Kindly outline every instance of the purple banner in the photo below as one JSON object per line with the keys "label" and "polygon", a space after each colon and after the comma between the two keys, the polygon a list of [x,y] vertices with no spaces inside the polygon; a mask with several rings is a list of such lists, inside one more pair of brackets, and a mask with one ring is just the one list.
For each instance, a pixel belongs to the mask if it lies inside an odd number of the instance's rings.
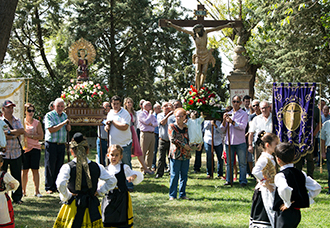
{"label": "purple banner", "polygon": [[294,162],[298,162],[302,156],[304,156],[308,153],[312,153],[314,148],[313,143],[313,125],[314,105],[315,99],[316,83],[298,83],[294,85],[291,83],[284,85],[284,83],[273,83],[273,130],[279,138],[281,142],[289,142],[294,143],[296,150]]}

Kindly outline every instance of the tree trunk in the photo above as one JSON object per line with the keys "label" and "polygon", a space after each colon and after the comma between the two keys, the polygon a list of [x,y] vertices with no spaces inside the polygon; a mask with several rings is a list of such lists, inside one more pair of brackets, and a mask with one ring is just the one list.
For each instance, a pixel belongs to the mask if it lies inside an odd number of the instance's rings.
{"label": "tree trunk", "polygon": [[0,64],[4,63],[3,62],[9,40],[12,27],[16,9],[18,2],[18,0],[0,0]]}

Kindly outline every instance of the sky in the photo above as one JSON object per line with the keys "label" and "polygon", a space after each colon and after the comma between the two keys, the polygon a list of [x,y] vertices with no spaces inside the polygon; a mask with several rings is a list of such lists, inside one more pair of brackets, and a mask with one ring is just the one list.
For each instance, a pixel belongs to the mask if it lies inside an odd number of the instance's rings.
{"label": "sky", "polygon": [[[221,53],[222,61],[222,70],[225,76],[229,75],[230,71],[233,71],[233,64],[222,54]],[[197,9],[197,5],[200,4],[195,0],[181,0],[181,5],[188,9],[192,10],[193,11],[189,13],[189,16],[193,16],[194,14],[194,10]],[[212,32],[212,35],[216,35],[217,32]],[[219,49],[220,53],[222,52]],[[208,18],[209,20],[211,19],[209,18]]]}

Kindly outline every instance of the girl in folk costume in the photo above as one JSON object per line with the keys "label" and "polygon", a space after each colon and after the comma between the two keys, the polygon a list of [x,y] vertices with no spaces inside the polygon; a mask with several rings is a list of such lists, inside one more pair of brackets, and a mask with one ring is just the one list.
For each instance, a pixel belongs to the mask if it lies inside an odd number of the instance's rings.
{"label": "girl in folk costume", "polygon": [[274,177],[276,173],[276,165],[273,154],[276,146],[278,143],[278,137],[274,134],[263,131],[258,134],[258,138],[256,144],[264,149],[264,150],[253,168],[252,173],[256,178],[258,182],[255,188],[252,205],[251,211],[250,224],[249,228],[260,227],[264,228],[269,227],[274,227],[274,220],[275,212],[272,210],[274,198]]}
{"label": "girl in folk costume", "polygon": [[[4,171],[0,171],[0,222],[0,227],[13,228],[15,227],[14,218],[14,213],[12,203],[7,193],[9,191],[14,191],[18,188],[19,184],[19,182],[14,178],[13,178],[11,174],[7,173]],[[4,153],[0,152],[0,170],[2,166],[4,161],[3,160]]]}
{"label": "girl in folk costume", "polygon": [[108,173],[115,176],[117,180],[117,185],[115,189],[110,191],[103,199],[102,204],[102,218],[104,227],[133,227],[133,211],[131,199],[130,194],[128,190],[126,185],[126,181],[131,182],[135,185],[139,184],[143,179],[143,174],[140,172],[131,170],[129,166],[121,162],[123,155],[123,150],[121,146],[114,144],[109,147],[107,156],[110,160],[110,164],[107,168]]}
{"label": "girl in folk costume", "polygon": [[[61,199],[64,203],[61,208],[53,228],[68,228],[72,227],[76,228],[99,227],[103,227],[99,201],[96,195],[103,195],[107,192],[115,187],[116,183],[116,179],[108,174],[103,166],[89,160],[86,155],[88,154],[89,150],[87,141],[81,133],[75,133],[70,144],[71,154],[75,157],[72,161],[62,166],[56,181],[56,183]],[[105,184],[97,190],[98,183],[98,179],[104,180]]]}

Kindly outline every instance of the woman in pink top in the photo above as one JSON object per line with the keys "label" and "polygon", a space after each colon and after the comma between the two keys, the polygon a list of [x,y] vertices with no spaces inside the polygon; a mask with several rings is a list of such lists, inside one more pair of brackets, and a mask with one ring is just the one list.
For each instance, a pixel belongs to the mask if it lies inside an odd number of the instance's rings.
{"label": "woman in pink top", "polygon": [[28,172],[30,168],[32,171],[35,188],[35,197],[42,197],[39,190],[39,166],[41,154],[41,145],[39,144],[39,140],[43,140],[44,135],[41,123],[37,120],[33,118],[35,112],[35,108],[33,104],[27,103],[25,106],[25,112],[26,118],[24,119],[25,129],[24,136],[25,134],[25,152],[23,155],[23,164],[22,181],[22,185],[23,195],[26,196],[26,189],[28,178]]}

